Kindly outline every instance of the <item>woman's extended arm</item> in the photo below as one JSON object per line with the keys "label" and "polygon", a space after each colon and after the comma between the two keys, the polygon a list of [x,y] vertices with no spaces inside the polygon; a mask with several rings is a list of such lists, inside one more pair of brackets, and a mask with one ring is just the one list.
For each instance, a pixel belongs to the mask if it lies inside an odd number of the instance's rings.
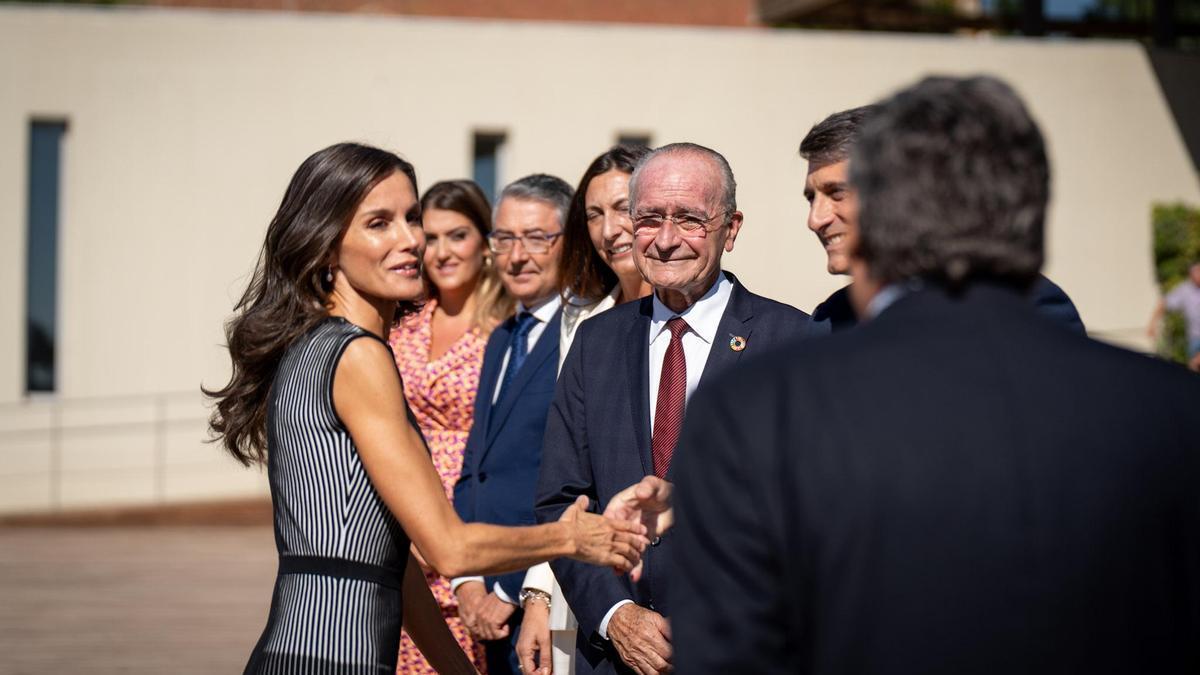
{"label": "woman's extended arm", "polygon": [[479,523],[464,524],[452,508],[417,430],[408,422],[402,388],[391,353],[380,341],[360,338],[348,344],[335,372],[333,394],[335,410],[349,431],[373,485],[430,564],[443,576],[454,577],[475,574],[496,574],[525,568],[556,557],[567,557],[628,572],[637,561],[647,541],[640,523],[615,521],[586,512],[586,498],[567,510],[559,522],[527,527],[504,527]]}

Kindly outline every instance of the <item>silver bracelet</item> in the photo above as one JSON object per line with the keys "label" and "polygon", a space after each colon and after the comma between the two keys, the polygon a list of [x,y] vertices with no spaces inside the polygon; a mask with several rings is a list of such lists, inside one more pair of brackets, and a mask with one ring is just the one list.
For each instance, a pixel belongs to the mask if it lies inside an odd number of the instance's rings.
{"label": "silver bracelet", "polygon": [[523,588],[518,597],[521,608],[524,608],[529,600],[535,600],[543,602],[549,610],[551,603],[551,595],[548,593],[539,589],[529,588]]}

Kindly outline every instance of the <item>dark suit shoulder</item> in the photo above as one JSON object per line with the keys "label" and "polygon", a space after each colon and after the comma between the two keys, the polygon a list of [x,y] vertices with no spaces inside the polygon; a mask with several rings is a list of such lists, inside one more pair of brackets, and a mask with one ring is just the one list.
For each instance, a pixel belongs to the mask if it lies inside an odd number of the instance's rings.
{"label": "dark suit shoulder", "polygon": [[824,332],[839,332],[854,327],[858,321],[849,298],[849,284],[833,293],[815,308],[812,315],[812,322]]}
{"label": "dark suit shoulder", "polygon": [[624,333],[644,315],[649,316],[649,309],[642,309],[643,303],[649,304],[649,297],[638,301],[627,302],[589,317],[579,324],[574,341],[587,341],[591,335],[596,334],[603,335],[607,337]]}
{"label": "dark suit shoulder", "polygon": [[1044,275],[1039,275],[1032,288],[1029,295],[1031,300],[1039,313],[1046,317],[1058,322],[1063,326],[1080,334],[1086,334],[1086,330],[1078,311],[1070,298],[1063,289]]}
{"label": "dark suit shoulder", "polygon": [[754,304],[756,315],[760,313],[769,316],[777,316],[784,318],[801,321],[807,321],[811,318],[809,314],[791,305],[752,292],[747,289],[745,291]]}
{"label": "dark suit shoulder", "polygon": [[735,284],[722,320],[732,320],[753,322],[755,336],[752,340],[761,343],[764,335],[770,335],[769,343],[773,344],[794,339],[805,339],[815,334],[808,314],[788,304],[754,293],[741,284],[732,274],[726,273],[728,278]]}

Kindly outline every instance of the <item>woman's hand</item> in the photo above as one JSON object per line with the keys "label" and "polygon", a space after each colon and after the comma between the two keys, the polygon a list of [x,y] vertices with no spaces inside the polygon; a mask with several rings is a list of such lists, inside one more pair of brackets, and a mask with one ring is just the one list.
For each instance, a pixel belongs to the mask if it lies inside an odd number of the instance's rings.
{"label": "woman's hand", "polygon": [[646,529],[640,522],[615,520],[587,512],[588,497],[581,495],[574,504],[564,511],[558,522],[569,525],[575,545],[575,553],[568,557],[591,564],[610,567],[621,573],[627,573],[640,562],[641,554],[649,541],[644,535]]}
{"label": "woman's hand", "polygon": [[527,675],[552,675],[552,662],[551,635],[549,625],[549,607],[543,600],[531,599],[524,604],[524,613],[516,646],[516,651],[522,671]]}

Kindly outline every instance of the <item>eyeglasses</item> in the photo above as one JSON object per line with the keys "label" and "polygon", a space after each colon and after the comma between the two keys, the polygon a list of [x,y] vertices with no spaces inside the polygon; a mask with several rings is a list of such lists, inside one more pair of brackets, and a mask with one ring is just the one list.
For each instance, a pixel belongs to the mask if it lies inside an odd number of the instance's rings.
{"label": "eyeglasses", "polygon": [[521,242],[526,252],[539,254],[548,252],[555,240],[564,233],[560,232],[548,233],[534,232],[519,236],[504,232],[493,232],[488,235],[489,248],[494,254],[510,253],[517,241]]}
{"label": "eyeglasses", "polygon": [[710,216],[704,216],[699,214],[681,213],[670,215],[655,213],[634,214],[632,218],[635,236],[652,236],[657,234],[665,222],[672,222],[678,230],[685,234],[694,234],[702,230],[707,231],[706,225],[716,219],[726,216],[729,211],[722,211]]}

